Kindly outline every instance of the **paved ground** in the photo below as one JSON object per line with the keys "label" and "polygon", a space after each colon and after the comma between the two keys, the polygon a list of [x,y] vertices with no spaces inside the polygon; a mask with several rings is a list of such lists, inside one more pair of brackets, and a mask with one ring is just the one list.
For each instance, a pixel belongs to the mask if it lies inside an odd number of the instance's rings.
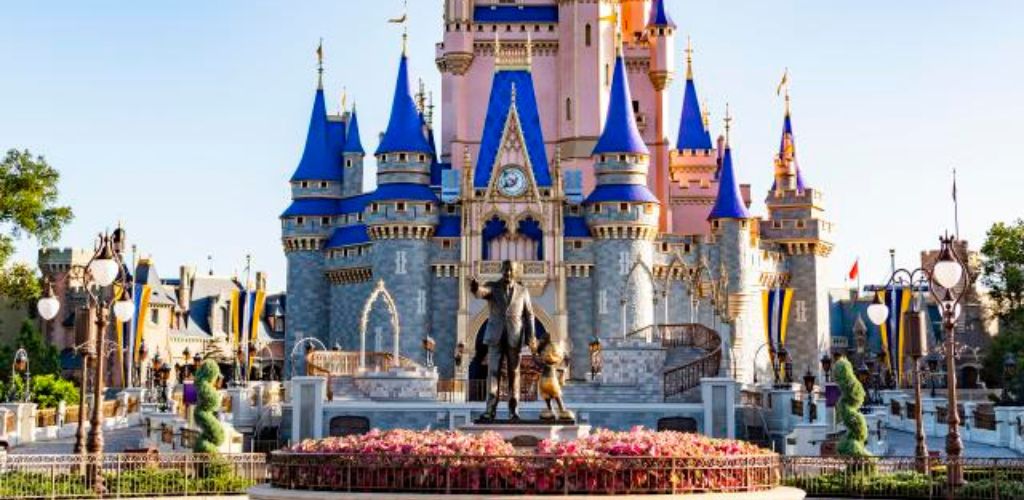
{"label": "paved ground", "polygon": [[[913,456],[916,443],[914,433],[905,432],[889,429],[887,435],[889,450],[888,456]],[[964,441],[964,456],[968,458],[1002,458],[1021,457],[1021,454],[1009,449]],[[927,446],[929,451],[939,451],[944,456],[945,442],[945,437],[932,437],[927,439]]]}
{"label": "paved ground", "polygon": [[[137,448],[144,435],[144,427],[133,427],[106,431],[103,435],[104,439],[104,451],[109,452],[118,452],[132,448]],[[66,439],[33,443],[15,447],[10,450],[10,454],[71,454],[73,450],[75,439],[71,437]]]}

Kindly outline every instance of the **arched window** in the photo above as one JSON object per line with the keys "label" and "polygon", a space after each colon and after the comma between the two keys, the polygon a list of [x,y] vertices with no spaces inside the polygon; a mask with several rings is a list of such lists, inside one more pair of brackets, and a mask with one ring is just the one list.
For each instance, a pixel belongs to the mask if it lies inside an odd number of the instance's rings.
{"label": "arched window", "polygon": [[566,98],[565,105],[565,114],[567,122],[572,120],[572,102],[571,98]]}
{"label": "arched window", "polygon": [[604,67],[604,78],[605,86],[609,86],[610,84],[610,65],[606,63]]}
{"label": "arched window", "polygon": [[592,43],[592,27],[589,23],[585,25],[585,46],[590,47]]}

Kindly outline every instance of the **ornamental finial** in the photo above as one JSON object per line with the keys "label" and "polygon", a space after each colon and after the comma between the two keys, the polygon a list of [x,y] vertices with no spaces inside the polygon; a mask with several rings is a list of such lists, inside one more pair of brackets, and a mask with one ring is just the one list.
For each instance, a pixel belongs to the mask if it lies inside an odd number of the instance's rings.
{"label": "ornamental finial", "polygon": [[731,123],[733,119],[730,112],[730,107],[727,101],[725,109],[724,123],[725,131],[725,141],[727,148],[730,144],[730,137]]}

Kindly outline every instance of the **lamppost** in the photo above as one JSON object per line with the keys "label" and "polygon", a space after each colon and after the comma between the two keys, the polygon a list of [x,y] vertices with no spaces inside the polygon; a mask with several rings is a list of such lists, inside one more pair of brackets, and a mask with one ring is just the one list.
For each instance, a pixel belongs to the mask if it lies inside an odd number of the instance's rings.
{"label": "lamppost", "polygon": [[1009,392],[1008,387],[1016,375],[1017,365],[1016,357],[1009,351],[1004,357],[1003,370],[1004,380],[1002,384],[1002,392],[1000,398],[1002,404],[1009,404],[1015,401],[1016,397]]}
{"label": "lamppost", "polygon": [[828,352],[824,352],[820,360],[823,371],[824,379],[826,383],[830,382],[830,372],[833,361]]}
{"label": "lamppost", "polygon": [[[19,347],[14,356],[12,364],[12,371],[11,375],[12,389],[14,389],[14,382],[18,374],[22,374],[24,381],[23,402],[29,402],[31,395],[30,389],[31,381],[30,377],[29,358],[27,351],[23,348]],[[17,395],[12,392],[13,396],[12,399],[16,399]]]}
{"label": "lamppost", "polygon": [[814,423],[814,410],[812,409],[814,404],[814,394],[813,394],[816,378],[807,368],[803,377],[803,381],[805,392],[807,396],[807,406],[806,411],[808,423]]}
{"label": "lamppost", "polygon": [[422,346],[424,350],[426,366],[428,368],[432,368],[434,365],[433,357],[436,347],[436,343],[434,339],[428,335],[423,338],[422,342]]}
{"label": "lamppost", "polygon": [[926,358],[926,362],[929,375],[928,377],[931,389],[931,398],[936,398],[936,387],[935,376],[937,373],[939,364],[941,357],[935,352],[931,352]]}
{"label": "lamppost", "polygon": [[[94,358],[93,387],[93,404],[86,450],[95,456],[94,461],[87,469],[86,476],[92,478],[94,489],[100,495],[105,493],[104,481],[101,464],[104,443],[102,427],[102,402],[104,386],[104,366],[106,357],[103,350],[104,337],[112,315],[120,323],[131,320],[134,312],[134,305],[129,295],[131,289],[121,254],[124,243],[124,231],[118,228],[113,234],[105,233],[99,235],[94,254],[86,266],[73,266],[65,275],[65,280],[80,280],[88,295],[86,307],[78,311],[84,311],[88,318],[94,320],[94,329],[86,322],[76,323],[76,342],[81,342],[77,347],[85,356]],[[59,302],[52,294],[52,284],[47,284],[47,291],[37,304],[37,308],[43,320],[50,321],[55,317],[59,309]],[[87,365],[83,360],[83,389],[85,386],[85,369]],[[115,294],[115,286],[120,288],[121,295]],[[90,340],[93,346],[89,347]]]}
{"label": "lamppost", "polygon": [[[955,238],[947,235],[940,238],[940,249],[938,258],[931,270],[920,268],[910,271],[903,269],[894,270],[886,288],[909,287],[911,293],[917,293],[926,286],[940,309],[946,344],[948,415],[947,421],[949,428],[946,440],[946,453],[949,461],[948,472],[948,484],[952,489],[963,484],[961,457],[963,448],[959,433],[959,417],[957,397],[955,355],[955,332],[956,320],[960,313],[960,306],[971,280],[969,269],[954,247]],[[914,360],[914,380],[916,401],[920,413],[920,381],[916,364],[925,351],[925,321],[919,293],[914,307],[903,320],[910,318],[910,334],[917,337],[911,339],[911,355]],[[889,308],[876,299],[868,308],[869,317],[877,326],[889,317]],[[918,416],[918,460],[922,459],[920,454],[925,448],[921,420]],[[958,291],[956,287],[962,283],[963,287]]]}
{"label": "lamppost", "polygon": [[[327,351],[327,349],[323,342],[314,337],[304,337],[296,342],[289,356],[292,362],[291,365],[291,377],[295,376],[296,359],[300,351],[299,350],[303,345],[307,346],[306,351],[307,355],[313,350],[315,344],[321,350]],[[359,368],[364,368],[361,364]]]}

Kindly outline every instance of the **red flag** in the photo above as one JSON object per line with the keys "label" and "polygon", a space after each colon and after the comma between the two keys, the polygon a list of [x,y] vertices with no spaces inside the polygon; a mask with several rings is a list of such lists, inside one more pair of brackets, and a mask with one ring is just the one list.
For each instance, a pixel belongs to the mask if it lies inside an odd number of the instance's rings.
{"label": "red flag", "polygon": [[859,275],[859,259],[855,260],[855,261],[848,274],[848,278],[851,280],[857,279]]}

